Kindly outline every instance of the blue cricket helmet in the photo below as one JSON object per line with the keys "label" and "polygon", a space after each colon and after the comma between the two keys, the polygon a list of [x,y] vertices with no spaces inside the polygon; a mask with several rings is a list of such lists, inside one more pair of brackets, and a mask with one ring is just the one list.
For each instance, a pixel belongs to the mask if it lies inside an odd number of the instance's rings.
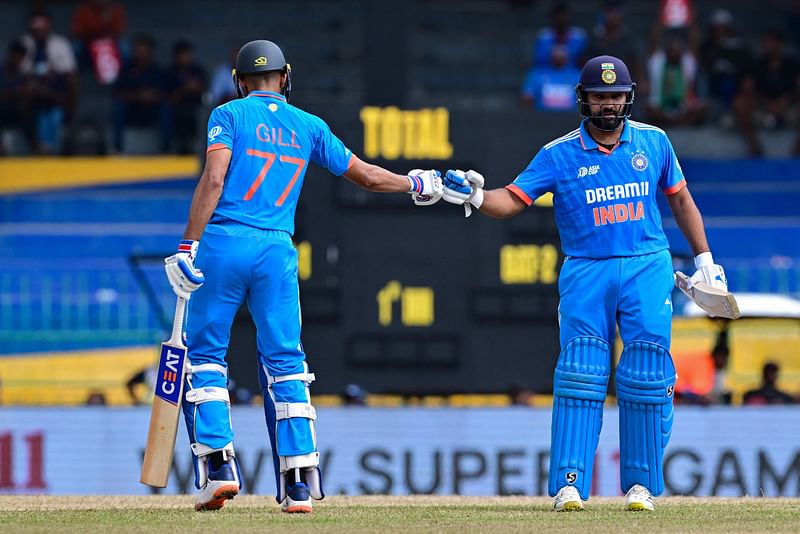
{"label": "blue cricket helmet", "polygon": [[[622,60],[613,56],[603,55],[588,60],[582,69],[579,82],[575,88],[579,109],[579,113],[584,119],[589,120],[597,127],[602,130],[611,131],[615,130],[624,119],[630,116],[636,84],[632,80],[628,68]],[[604,93],[628,93],[625,103],[613,121],[609,121],[597,116],[593,117],[589,108],[587,92]]]}

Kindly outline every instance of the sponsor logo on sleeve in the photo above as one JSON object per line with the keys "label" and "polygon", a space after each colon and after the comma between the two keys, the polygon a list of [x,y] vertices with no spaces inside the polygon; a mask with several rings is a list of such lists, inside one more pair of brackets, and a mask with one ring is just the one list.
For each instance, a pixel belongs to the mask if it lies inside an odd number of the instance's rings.
{"label": "sponsor logo on sleeve", "polygon": [[221,126],[214,126],[209,130],[208,134],[208,138],[209,142],[213,142],[217,136],[221,134],[222,130]]}

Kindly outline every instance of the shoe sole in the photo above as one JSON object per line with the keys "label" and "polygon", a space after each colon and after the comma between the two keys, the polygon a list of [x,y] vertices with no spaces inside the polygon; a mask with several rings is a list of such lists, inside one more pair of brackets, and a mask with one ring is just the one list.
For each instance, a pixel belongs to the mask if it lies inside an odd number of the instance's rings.
{"label": "shoe sole", "polygon": [[582,511],[584,510],[583,506],[579,503],[575,502],[566,502],[560,509],[556,509],[557,512],[565,512]]}
{"label": "shoe sole", "polygon": [[282,509],[283,512],[288,513],[312,513],[312,505],[307,505],[295,504],[297,505],[292,505]]}
{"label": "shoe sole", "polygon": [[653,508],[647,506],[643,503],[635,502],[627,505],[627,510],[630,511],[653,511]]}
{"label": "shoe sole", "polygon": [[234,485],[225,485],[227,486],[222,486],[215,491],[212,496],[212,500],[206,503],[199,503],[195,505],[195,511],[210,511],[217,510],[223,507],[226,500],[232,499],[238,495],[238,486]]}

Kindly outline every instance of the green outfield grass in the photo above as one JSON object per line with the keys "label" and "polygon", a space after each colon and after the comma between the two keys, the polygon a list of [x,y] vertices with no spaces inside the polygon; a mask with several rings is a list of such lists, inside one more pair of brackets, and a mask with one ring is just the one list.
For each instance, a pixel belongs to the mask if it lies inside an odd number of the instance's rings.
{"label": "green outfield grass", "polygon": [[743,499],[673,497],[658,499],[655,513],[622,511],[622,498],[595,498],[584,512],[560,513],[551,512],[551,499],[535,497],[349,497],[333,496],[318,504],[311,515],[283,515],[270,497],[240,496],[218,512],[194,513],[191,497],[159,496],[138,497],[118,496],[0,496],[0,532],[79,532],[87,534],[93,532],[214,533],[283,531],[288,532],[498,532],[622,532],[671,533],[797,532],[800,528],[800,499],[747,498]]}

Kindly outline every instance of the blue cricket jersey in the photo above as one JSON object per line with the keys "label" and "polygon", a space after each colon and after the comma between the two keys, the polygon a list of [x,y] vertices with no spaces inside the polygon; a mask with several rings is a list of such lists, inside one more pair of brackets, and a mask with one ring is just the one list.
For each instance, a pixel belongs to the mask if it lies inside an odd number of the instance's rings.
{"label": "blue cricket jersey", "polygon": [[232,101],[215,108],[209,117],[207,151],[229,148],[232,154],[222,194],[210,222],[230,219],[259,229],[280,230],[293,234],[296,207],[309,161],[324,167],[337,176],[342,175],[348,168],[353,153],[332,132],[323,120],[287,103],[285,97],[277,93],[262,91],[253,91],[245,98]]}
{"label": "blue cricket jersey", "polygon": [[664,131],[651,125],[626,119],[618,144],[610,150],[598,145],[587,132],[584,123],[577,129],[543,146],[528,166],[507,188],[529,205],[542,194],[552,191],[555,216],[564,255],[591,258],[604,258],[642,255],[668,249],[668,242],[664,233],[656,198],[657,188],[661,188],[666,195],[677,193],[687,184],[673,148]]}

